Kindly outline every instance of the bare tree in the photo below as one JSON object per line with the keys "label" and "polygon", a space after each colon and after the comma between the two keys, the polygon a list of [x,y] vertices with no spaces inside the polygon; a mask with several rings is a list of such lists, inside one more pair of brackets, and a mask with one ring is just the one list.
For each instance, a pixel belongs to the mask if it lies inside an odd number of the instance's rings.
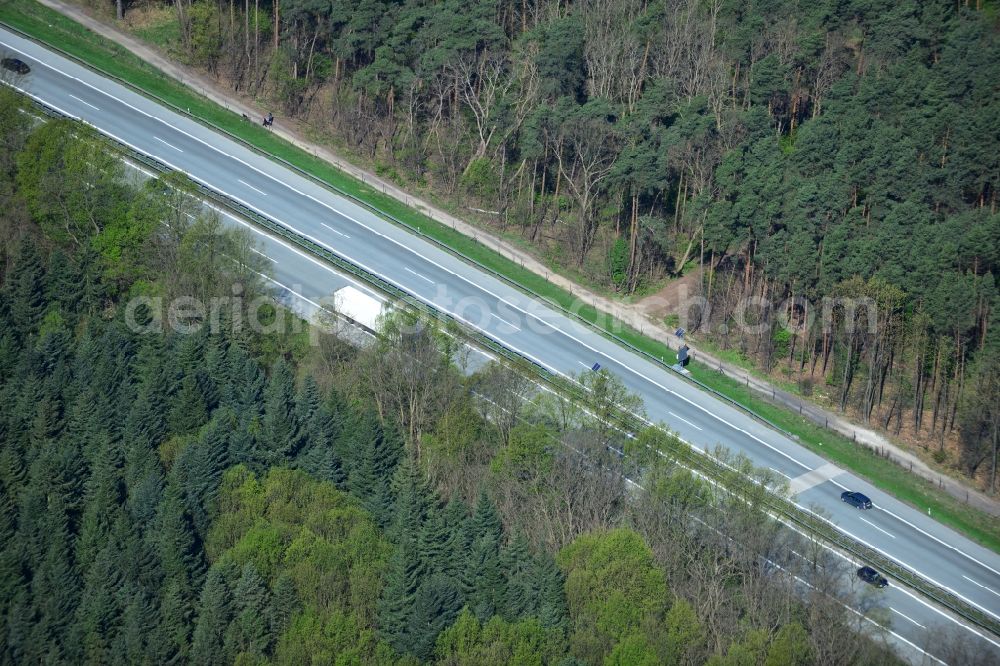
{"label": "bare tree", "polygon": [[526,402],[535,389],[535,385],[526,375],[498,362],[492,362],[473,378],[472,389],[478,397],[477,404],[484,421],[492,423],[496,429],[502,446],[507,446],[510,442],[510,433],[519,421]]}

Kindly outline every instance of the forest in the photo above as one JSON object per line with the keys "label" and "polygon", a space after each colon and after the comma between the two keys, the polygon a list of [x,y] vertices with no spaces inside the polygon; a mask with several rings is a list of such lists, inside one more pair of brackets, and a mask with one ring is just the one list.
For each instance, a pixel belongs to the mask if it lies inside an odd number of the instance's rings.
{"label": "forest", "polygon": [[[533,391],[525,378],[498,364],[467,374],[452,338],[402,312],[387,321],[379,339],[360,349],[325,331],[312,342],[293,323],[258,331],[236,324],[252,315],[277,322],[280,307],[268,299],[241,301],[217,326],[157,326],[144,297],[201,298],[265,293],[247,233],[225,227],[186,193],[184,180],[170,175],[139,183],[124,176],[125,164],[97,137],[66,121],[42,121],[8,88],[0,88],[0,599],[2,663],[385,664],[865,664],[897,662],[869,618],[888,628],[892,620],[871,591],[844,587],[854,579],[832,554],[765,519],[756,501],[777,480],[720,449],[744,487],[737,499],[701,481],[668,458],[652,454],[669,434],[653,427],[632,441],[592,415],[631,399],[608,374],[591,373],[593,404],[576,405]],[[928,633],[940,658],[975,663],[956,636]]]}
{"label": "forest", "polygon": [[[273,103],[363,163],[533,252],[551,266],[599,290],[634,301],[683,276],[710,307],[677,304],[668,321],[682,320],[695,339],[731,354],[802,394],[919,445],[928,456],[996,491],[1000,401],[996,274],[1000,257],[1000,153],[1000,56],[997,3],[979,0],[904,0],[890,5],[869,0],[258,0],[88,1],[105,12],[117,11],[135,31],[244,95]],[[830,298],[868,303],[859,310],[824,306]]]}

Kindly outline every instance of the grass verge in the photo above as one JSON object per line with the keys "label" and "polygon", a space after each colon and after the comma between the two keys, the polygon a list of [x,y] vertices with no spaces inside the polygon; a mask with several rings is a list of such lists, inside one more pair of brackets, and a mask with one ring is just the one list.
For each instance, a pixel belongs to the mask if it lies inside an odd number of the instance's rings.
{"label": "grass verge", "polygon": [[933,518],[965,534],[993,551],[1000,552],[1000,521],[985,513],[971,508],[925,479],[912,474],[901,466],[880,456],[875,452],[788,410],[771,403],[739,382],[708,367],[691,365],[692,374],[698,381],[731,398],[798,437],[801,444],[820,455],[924,512],[928,510]]}
{"label": "grass verge", "polygon": [[[236,114],[186,88],[121,47],[59,13],[30,0],[9,0],[0,3],[0,20],[45,43],[52,44],[75,57],[224,130],[384,212],[439,243],[522,286],[526,290],[576,314],[606,332],[614,332],[621,340],[658,359],[674,359],[674,351],[600,312],[545,279],[462,234],[385,195],[253,123],[246,123]],[[993,550],[1000,553],[1000,521],[967,506],[931,484],[853,442],[750,393],[745,386],[695,362],[691,367],[694,378],[800,438],[799,442],[921,510],[930,509],[933,517]]]}

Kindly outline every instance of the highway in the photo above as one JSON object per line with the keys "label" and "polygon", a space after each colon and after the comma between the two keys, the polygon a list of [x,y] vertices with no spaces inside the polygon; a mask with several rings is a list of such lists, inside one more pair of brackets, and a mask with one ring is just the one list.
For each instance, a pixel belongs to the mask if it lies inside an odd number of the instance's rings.
{"label": "highway", "polygon": [[[1000,557],[937,522],[925,512],[898,501],[667,370],[619,346],[581,324],[417,236],[386,221],[287,168],[202,125],[15,34],[0,29],[0,50],[26,60],[33,70],[14,84],[36,99],[84,122],[322,245],[343,258],[392,283],[434,307],[447,312],[556,374],[581,374],[597,363],[619,377],[629,389],[643,398],[649,419],[665,424],[692,445],[704,449],[721,444],[788,479],[798,505],[819,508],[842,530],[1000,620]],[[934,647],[938,628],[956,632],[1000,664],[1000,637],[987,635],[943,612],[890,580],[890,588],[876,592],[893,617],[887,631],[913,662],[937,663]],[[314,303],[345,284],[345,277],[279,240],[261,236],[261,251],[274,263],[274,278],[287,297]],[[874,509],[862,512],[839,501],[844,489],[860,490],[873,499]]]}

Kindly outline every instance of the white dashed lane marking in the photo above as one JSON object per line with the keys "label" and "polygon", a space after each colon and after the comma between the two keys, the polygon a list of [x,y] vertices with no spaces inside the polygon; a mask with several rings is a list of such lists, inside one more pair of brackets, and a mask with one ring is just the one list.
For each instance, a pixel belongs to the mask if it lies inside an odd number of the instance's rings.
{"label": "white dashed lane marking", "polygon": [[81,103],[95,110],[100,111],[100,109],[94,105],[70,93],[69,96]]}
{"label": "white dashed lane marking", "polygon": [[176,151],[183,153],[183,150],[159,137],[154,135],[153,138]]}
{"label": "white dashed lane marking", "polygon": [[241,179],[237,179],[240,183],[252,190],[264,196],[268,194],[253,186]]}

